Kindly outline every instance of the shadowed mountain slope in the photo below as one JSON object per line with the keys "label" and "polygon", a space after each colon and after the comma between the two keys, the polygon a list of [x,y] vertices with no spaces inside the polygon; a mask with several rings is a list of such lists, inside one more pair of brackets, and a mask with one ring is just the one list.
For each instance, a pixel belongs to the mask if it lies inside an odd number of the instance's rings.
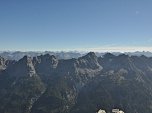
{"label": "shadowed mountain slope", "polygon": [[79,59],[58,59],[56,56],[47,54],[31,58],[32,57],[25,56],[18,61],[11,61],[0,57],[0,102],[1,104],[0,109],[0,113],[66,113],[82,113],[86,112],[91,113],[95,112],[101,108],[106,109],[109,113],[112,108],[119,108],[123,110],[127,113],[142,113],[140,112],[148,113],[152,112],[152,58],[143,56],[130,56],[123,54],[116,56],[112,54],[108,53],[101,57],[97,57],[92,51],[86,55],[78,58]]}

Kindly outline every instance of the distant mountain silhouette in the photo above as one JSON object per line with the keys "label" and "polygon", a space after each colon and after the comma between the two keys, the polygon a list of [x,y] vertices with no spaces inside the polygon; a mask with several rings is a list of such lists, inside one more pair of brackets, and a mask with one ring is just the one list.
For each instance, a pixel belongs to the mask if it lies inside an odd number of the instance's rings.
{"label": "distant mountain silhouette", "polygon": [[[43,52],[29,51],[25,52],[19,51],[13,51],[15,52],[11,51],[2,51],[1,53],[0,51],[0,56],[6,59],[13,60],[19,60],[25,56],[34,57],[47,54],[56,56],[59,59],[65,59],[78,58],[83,56],[87,54],[86,52],[73,51],[65,52],[64,51],[58,52],[45,51]],[[125,52],[124,54],[131,56],[139,56],[143,55],[147,57],[152,57],[152,52],[145,51],[141,52],[139,51],[135,51],[137,52]],[[100,57],[101,56],[105,55],[107,53],[105,52],[95,52],[96,56]],[[117,56],[123,53],[119,52],[112,52],[112,54]]]}

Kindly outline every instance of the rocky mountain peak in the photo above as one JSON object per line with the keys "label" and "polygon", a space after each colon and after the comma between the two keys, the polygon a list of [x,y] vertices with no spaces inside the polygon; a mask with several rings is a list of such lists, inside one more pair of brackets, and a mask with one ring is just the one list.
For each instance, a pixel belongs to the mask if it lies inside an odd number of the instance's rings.
{"label": "rocky mountain peak", "polygon": [[46,54],[44,55],[43,55],[36,57],[33,58],[33,62],[36,64],[42,64],[48,66],[52,68],[56,68],[58,64],[58,60],[54,55]]}
{"label": "rocky mountain peak", "polygon": [[12,60],[8,60],[0,56],[0,71],[3,70],[4,70],[10,65],[14,63],[14,61]]}
{"label": "rocky mountain peak", "polygon": [[106,53],[103,57],[109,59],[110,59],[115,57],[116,56],[110,53]]}
{"label": "rocky mountain peak", "polygon": [[85,75],[86,74],[90,77],[92,77],[98,73],[100,73],[102,69],[102,66],[99,64],[98,59],[98,57],[94,54],[96,53],[91,52],[86,55],[82,57],[78,58],[76,65],[77,69],[77,71],[83,75],[84,74]]}
{"label": "rocky mountain peak", "polygon": [[23,58],[18,61],[24,63],[28,65],[28,64],[32,63],[32,58],[28,56],[24,56]]}
{"label": "rocky mountain peak", "polygon": [[38,56],[41,57],[43,59],[48,60],[57,59],[54,55],[46,54],[44,55]]}
{"label": "rocky mountain peak", "polygon": [[128,58],[130,56],[125,54],[121,54],[117,57],[120,58]]}
{"label": "rocky mountain peak", "polygon": [[96,59],[97,57],[95,53],[94,52],[90,52],[84,56],[83,57],[83,58],[90,59]]}
{"label": "rocky mountain peak", "polygon": [[41,55],[33,58],[33,63],[37,72],[40,73],[44,73],[44,72],[49,74],[53,71],[52,70],[56,69],[57,65],[58,67],[58,62],[59,62],[57,58],[53,55],[47,54],[43,55]]}
{"label": "rocky mountain peak", "polygon": [[[138,113],[142,112],[147,113],[151,113],[152,99],[152,58],[138,57],[131,57],[123,54],[118,56],[108,53],[103,57],[97,57],[92,51],[86,55],[77,59],[63,59],[59,60],[54,56],[47,54],[39,56],[33,58],[26,56],[12,64],[11,66],[7,66],[5,71],[1,71],[0,82],[0,101],[1,105],[0,109],[0,113],[4,113],[5,112],[10,113],[14,112],[15,113],[80,113],[95,113],[101,106],[108,110],[114,107],[122,107],[128,113]],[[6,65],[5,59],[1,58],[0,63],[2,65]],[[27,77],[32,76],[34,77]]]}
{"label": "rocky mountain peak", "polygon": [[36,73],[32,60],[32,58],[27,56],[24,56],[24,57],[14,64],[13,68],[10,70],[14,71],[11,73],[16,76],[26,76],[27,75],[31,77],[31,76],[35,76],[36,74]]}
{"label": "rocky mountain peak", "polygon": [[4,70],[6,67],[6,60],[2,57],[0,55],[0,70]]}

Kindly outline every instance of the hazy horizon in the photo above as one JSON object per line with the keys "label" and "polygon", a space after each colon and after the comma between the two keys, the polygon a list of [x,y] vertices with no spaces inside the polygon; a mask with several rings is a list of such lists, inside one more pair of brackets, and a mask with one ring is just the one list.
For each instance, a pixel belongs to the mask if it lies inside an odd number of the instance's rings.
{"label": "hazy horizon", "polygon": [[81,53],[86,52],[84,53],[91,52],[97,52],[101,53],[110,52],[118,52],[122,53],[129,52],[152,52],[152,47],[106,47],[108,48],[104,47],[103,48],[101,47],[97,48],[86,48],[70,49],[62,49],[50,50],[52,49],[44,50],[31,50],[33,49],[29,50],[18,50],[20,49],[14,50],[0,50],[0,52],[18,52],[16,51],[25,52],[47,52],[45,51],[52,52],[83,52]]}

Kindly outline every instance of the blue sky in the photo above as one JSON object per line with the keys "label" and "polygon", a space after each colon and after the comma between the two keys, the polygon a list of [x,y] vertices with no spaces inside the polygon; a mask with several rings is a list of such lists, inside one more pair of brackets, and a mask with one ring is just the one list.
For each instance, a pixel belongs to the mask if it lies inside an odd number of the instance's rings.
{"label": "blue sky", "polygon": [[40,51],[48,50],[53,51],[59,51],[63,50],[70,51],[68,50],[93,51],[133,51],[140,50],[138,51],[147,50],[152,51],[152,0],[0,0],[0,50],[3,50]]}

